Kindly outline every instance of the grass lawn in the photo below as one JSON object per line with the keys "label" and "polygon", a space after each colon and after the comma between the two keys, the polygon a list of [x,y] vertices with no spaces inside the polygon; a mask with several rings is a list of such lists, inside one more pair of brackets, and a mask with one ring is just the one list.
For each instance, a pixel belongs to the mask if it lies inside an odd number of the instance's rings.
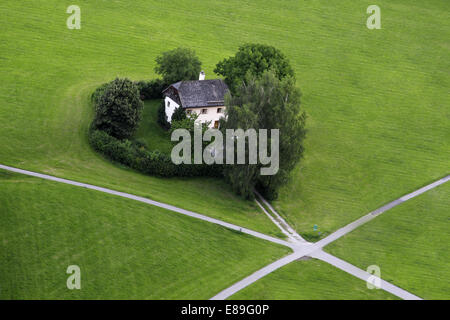
{"label": "grass lawn", "polygon": [[[0,299],[207,299],[258,269],[288,253],[289,249],[208,223],[134,201],[76,187],[58,184],[35,178],[0,171],[0,204],[1,212],[0,235]],[[66,285],[67,275],[66,270],[69,265],[78,265],[81,269],[81,290],[67,290]]]}
{"label": "grass lawn", "polygon": [[325,250],[363,269],[370,265],[378,265],[381,269],[381,277],[386,280],[425,299],[450,299],[450,255],[448,246],[450,242],[450,182],[438,187],[404,203],[383,214],[372,221],[326,247]]}
{"label": "grass lawn", "polygon": [[134,138],[135,138],[145,143],[149,150],[158,150],[163,153],[170,155],[173,146],[170,140],[170,135],[169,131],[162,129],[157,122],[157,112],[161,102],[160,100],[153,100],[151,101],[145,101],[143,113],[143,118],[137,131]]}
{"label": "grass lawn", "polygon": [[119,76],[136,80],[154,78],[154,58],[162,52],[180,46],[196,49],[208,78],[214,78],[213,69],[218,61],[236,52],[238,46],[249,41],[274,45],[288,55],[297,75],[297,82],[303,92],[303,105],[309,116],[305,160],[296,170],[293,180],[282,192],[276,208],[302,234],[308,233],[316,223],[323,232],[328,233],[388,201],[446,174],[450,166],[449,95],[449,76],[450,2],[440,0],[421,1],[417,0],[378,1],[382,17],[382,30],[368,30],[365,25],[367,3],[353,0],[313,1],[209,1],[92,1],[80,0],[82,30],[67,30],[65,23],[68,16],[65,11],[71,2],[52,0],[27,2],[3,1],[0,5],[2,39],[0,46],[3,84],[0,89],[0,116],[3,124],[0,128],[0,158],[2,163],[113,188],[163,201],[269,233],[277,232],[252,203],[241,201],[230,192],[228,186],[214,179],[160,179],[144,176],[113,165],[92,151],[87,142],[86,132],[93,115],[88,96],[100,84]]}
{"label": "grass lawn", "polygon": [[[136,80],[153,78],[154,59],[160,53],[180,45],[167,40],[167,26],[173,25],[172,17],[161,16],[160,12],[170,11],[171,3],[140,1],[97,2],[81,1],[77,3],[82,9],[82,30],[68,30],[65,24],[67,18],[66,9],[71,3],[54,1],[37,1],[26,5],[11,1],[1,2],[0,7],[2,34],[0,45],[3,84],[0,88],[0,114],[3,124],[0,128],[0,163],[111,188],[165,202],[275,236],[282,236],[279,231],[255,204],[237,197],[223,181],[211,178],[177,179],[164,179],[143,175],[109,162],[90,148],[87,137],[87,131],[94,113],[89,97],[96,87],[119,76]],[[208,72],[213,68],[212,57],[217,60],[216,52],[206,55],[199,52]],[[192,25],[192,20],[186,16],[183,24]],[[187,40],[183,45],[190,46]],[[193,6],[186,1],[185,5]]]}
{"label": "grass lawn", "polygon": [[396,297],[382,290],[369,290],[365,282],[346,273],[326,263],[319,260],[312,259],[303,261],[295,261],[281,268],[249,286],[232,296],[231,299],[237,299],[242,300],[246,299],[267,300],[312,300],[316,299],[325,300],[365,300],[374,299],[378,300],[393,299],[397,299]]}
{"label": "grass lawn", "polygon": [[[450,167],[450,97],[447,92],[450,85],[450,2],[441,0],[421,0],[376,1],[381,8],[382,30],[369,30],[365,27],[369,2],[349,0],[273,1],[212,0],[208,1],[175,0],[171,1],[138,0],[134,1],[76,1],[81,9],[81,30],[67,30],[67,8],[72,2],[56,0],[39,0],[28,2],[5,0],[0,3],[1,26],[0,57],[2,85],[0,89],[0,163],[120,190],[168,203],[273,235],[281,234],[253,202],[244,201],[234,195],[226,184],[216,179],[162,179],[143,175],[108,162],[89,147],[86,132],[94,114],[88,98],[97,86],[118,76],[137,80],[154,78],[155,57],[164,51],[183,46],[196,50],[208,79],[216,78],[212,71],[217,62],[235,53],[239,45],[249,41],[274,45],[287,55],[297,75],[297,82],[303,93],[303,105],[308,114],[308,135],[304,160],[294,173],[292,182],[280,191],[280,199],[273,205],[303,235],[310,233],[315,223],[325,234],[400,196],[447,174]],[[37,282],[40,278],[31,274],[40,262],[31,249],[39,244],[27,239],[29,248],[23,247],[23,262],[27,279]],[[114,208],[103,197],[91,195],[84,212],[87,217]],[[0,226],[11,225],[7,230],[24,240],[28,228],[43,228],[38,225],[10,224],[1,210]],[[54,193],[61,196],[53,205],[66,203],[77,197],[62,186],[54,185]],[[26,204],[12,187],[1,189],[0,201],[17,199]],[[133,236],[114,223],[108,224],[117,231],[117,238]],[[32,194],[33,199],[47,199],[49,195],[41,187]],[[16,248],[10,241],[0,253],[12,254]],[[65,216],[55,215],[56,223],[66,226]],[[52,233],[42,233],[41,242],[50,241]],[[26,267],[26,258],[35,261]],[[193,236],[190,228],[183,236]],[[71,240],[85,241],[74,236]]]}
{"label": "grass lawn", "polygon": [[[369,30],[364,26],[366,17],[365,12],[369,2],[359,1],[299,1],[300,11],[296,24],[288,28],[296,31],[297,42],[292,38],[292,45],[300,47],[293,55],[300,85],[304,94],[303,102],[309,116],[305,160],[296,168],[292,181],[282,191],[274,206],[301,235],[311,238],[315,223],[324,235],[401,196],[421,187],[450,173],[450,41],[450,1],[402,1],[376,1],[381,10],[382,30]],[[293,21],[286,18],[285,23]]]}

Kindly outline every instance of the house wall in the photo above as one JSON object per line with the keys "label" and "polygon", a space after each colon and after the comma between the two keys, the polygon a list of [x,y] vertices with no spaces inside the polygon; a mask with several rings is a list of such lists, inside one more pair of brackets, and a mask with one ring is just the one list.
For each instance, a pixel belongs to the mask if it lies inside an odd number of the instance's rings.
{"label": "house wall", "polygon": [[175,109],[179,107],[179,104],[177,103],[169,97],[167,95],[165,98],[165,111],[167,118],[167,120],[170,124],[172,116],[175,110]]}
{"label": "house wall", "polygon": [[[214,126],[215,121],[219,121],[220,118],[226,116],[224,115],[225,107],[226,106],[216,106],[214,107],[194,108],[188,108],[187,107],[186,112],[194,112],[198,114],[199,116],[197,120],[199,122],[203,123],[207,121],[211,121],[210,126],[208,127],[213,128]],[[202,114],[202,109],[207,109],[207,113],[206,114]],[[222,109],[222,113],[217,113],[217,112],[218,107]]]}

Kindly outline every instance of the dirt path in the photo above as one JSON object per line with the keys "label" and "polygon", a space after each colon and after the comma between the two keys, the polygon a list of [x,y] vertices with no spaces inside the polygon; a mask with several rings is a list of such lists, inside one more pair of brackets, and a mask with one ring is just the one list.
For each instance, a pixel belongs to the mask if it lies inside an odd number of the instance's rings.
{"label": "dirt path", "polygon": [[[373,219],[377,216],[396,206],[444,183],[450,181],[450,175],[443,178],[383,206],[340,229],[321,240],[316,243],[310,243],[306,241],[291,227],[286,222],[263,197],[257,194],[261,200],[271,212],[271,214],[263,207],[259,201],[256,202],[261,208],[277,226],[287,236],[290,241],[283,240],[232,224],[197,213],[183,209],[164,203],[126,193],[92,185],[16,168],[0,164],[0,169],[52,181],[93,190],[141,202],[175,212],[198,219],[212,223],[268,241],[289,247],[295,252],[280,259],[257,271],[214,296],[212,299],[225,299],[272,272],[296,260],[306,256],[316,258],[326,262],[346,272],[363,280],[367,280],[370,274],[338,258],[321,250],[325,246]],[[408,292],[385,281],[380,279],[382,284],[381,288],[403,299],[420,299],[420,298]]]}
{"label": "dirt path", "polygon": [[224,227],[230,229],[251,235],[258,238],[275,243],[289,247],[294,250],[296,249],[296,245],[290,242],[267,235],[256,231],[213,218],[197,213],[183,209],[164,203],[122,192],[110,189],[74,181],[60,178],[44,174],[29,171],[15,168],[3,165],[0,164],[0,169],[35,177],[43,179],[75,186],[93,190],[141,202],[175,212],[198,219],[219,225]]}
{"label": "dirt path", "polygon": [[[276,213],[278,219],[269,216],[274,223],[288,236],[290,240],[297,243],[298,247],[294,253],[275,262],[259,270],[216,295],[211,299],[225,299],[234,294],[270,273],[293,261],[305,256],[316,258],[328,263],[344,271],[365,281],[367,281],[372,275],[332,255],[322,251],[323,247],[345,235],[390,209],[444,183],[450,181],[450,175],[445,177],[385,205],[364,216],[340,229],[321,240],[315,243],[308,243],[297,234],[302,239],[295,239],[293,229]],[[421,298],[410,293],[403,289],[381,279],[379,279],[381,283],[381,289],[382,289],[396,296],[406,300],[417,300]],[[261,195],[257,195],[271,210],[275,211]],[[258,203],[265,213],[269,215],[265,209]]]}

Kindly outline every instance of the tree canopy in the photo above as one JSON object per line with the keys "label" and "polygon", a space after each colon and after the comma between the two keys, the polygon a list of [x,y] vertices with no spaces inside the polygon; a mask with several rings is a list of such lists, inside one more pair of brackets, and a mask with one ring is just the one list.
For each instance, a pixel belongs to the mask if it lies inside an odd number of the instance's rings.
{"label": "tree canopy", "polygon": [[179,106],[179,107],[175,109],[173,114],[172,115],[171,120],[174,121],[179,121],[185,119],[187,117],[186,114],[186,113],[183,107]]}
{"label": "tree canopy", "polygon": [[286,77],[294,77],[294,72],[288,60],[282,52],[272,46],[260,44],[247,44],[240,46],[235,56],[227,58],[217,64],[214,73],[224,76],[226,82],[233,94],[237,94],[237,90],[245,80],[248,73],[257,78],[261,77],[264,72],[271,70],[279,80],[280,80]]}
{"label": "tree canopy", "polygon": [[[221,129],[225,135],[226,129],[257,129],[279,129],[279,171],[274,175],[261,175],[259,170],[262,166],[260,162],[256,164],[240,164],[225,166],[224,175],[235,191],[246,198],[252,198],[254,187],[269,199],[276,199],[279,187],[286,182],[292,170],[302,157],[303,150],[303,141],[306,133],[305,126],[306,115],[301,109],[300,101],[301,93],[295,85],[295,80],[291,77],[287,77],[281,80],[272,71],[263,73],[259,78],[250,75],[245,79],[245,83],[237,88],[237,95],[226,97],[227,118],[221,120]],[[271,144],[269,136],[268,149]]]}
{"label": "tree canopy", "polygon": [[163,78],[164,83],[169,84],[184,80],[198,80],[199,74],[201,70],[201,63],[199,59],[196,55],[195,51],[187,48],[178,48],[164,53],[156,58],[156,63],[155,72],[161,75]]}
{"label": "tree canopy", "polygon": [[96,112],[94,124],[97,129],[107,132],[110,135],[119,139],[129,138],[133,135],[137,128],[142,115],[143,103],[139,95],[139,91],[136,85],[128,79],[121,79],[117,78],[102,88],[100,92],[94,99]]}

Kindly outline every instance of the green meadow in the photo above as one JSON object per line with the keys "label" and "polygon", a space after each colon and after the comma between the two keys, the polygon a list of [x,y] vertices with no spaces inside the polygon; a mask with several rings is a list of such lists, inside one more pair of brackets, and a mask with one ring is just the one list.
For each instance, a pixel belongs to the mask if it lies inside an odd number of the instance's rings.
{"label": "green meadow", "polygon": [[0,115],[3,121],[0,131],[0,158],[2,163],[123,190],[216,216],[266,232],[275,230],[255,217],[260,213],[253,204],[240,201],[220,181],[204,179],[178,179],[162,180],[137,174],[109,163],[89,149],[85,133],[93,113],[88,98],[96,86],[117,76],[128,77],[134,80],[154,78],[154,58],[162,52],[180,46],[194,48],[201,59],[208,78],[214,78],[213,69],[218,61],[234,53],[240,44],[251,41],[274,45],[285,52],[294,67],[303,96],[303,105],[309,116],[305,160],[295,171],[292,181],[282,192],[276,207],[303,234],[317,223],[323,232],[330,232],[380,205],[446,174],[450,165],[449,94],[449,72],[450,4],[446,1],[381,1],[382,30],[369,30],[365,27],[367,2],[347,1],[295,1],[271,2],[214,1],[202,2],[182,1],[125,1],[103,2],[79,1],[82,21],[81,30],[68,30],[66,25],[68,1],[35,1],[26,5],[15,1],[3,1],[0,7],[2,15],[2,39],[0,43],[3,84],[0,90]]}
{"label": "green meadow", "polygon": [[[380,0],[382,30],[366,29],[367,9],[371,2],[356,0],[210,1],[124,1],[76,1],[81,10],[81,30],[68,30],[66,8],[74,2],[63,0],[37,0],[27,3],[5,0],[0,3],[0,65],[2,84],[0,88],[0,163],[127,192],[167,203],[279,237],[281,233],[256,205],[236,197],[222,180],[210,178],[165,179],[143,175],[108,161],[90,148],[86,134],[94,113],[89,97],[97,86],[118,77],[140,80],[154,78],[155,57],[164,51],[182,46],[194,49],[202,62],[208,80],[215,78],[213,70],[217,62],[235,53],[240,44],[251,42],[273,45],[286,54],[295,70],[298,85],[303,93],[302,104],[308,115],[304,158],[273,205],[300,234],[313,238],[313,224],[325,235],[386,203],[448,174],[450,165],[450,2],[445,0]],[[283,254],[283,249],[201,222],[129,201],[70,187],[2,173],[0,177],[0,255],[8,257],[0,261],[0,298],[207,298]],[[164,133],[152,127],[155,114],[152,103],[146,102],[142,125],[136,135],[151,147],[166,148]],[[74,260],[86,266],[86,276],[95,286],[77,293],[69,292],[64,286],[66,265]],[[404,215],[404,238],[413,237],[416,227],[407,228],[406,222],[421,224],[421,212],[448,212],[449,202],[441,201],[441,208],[427,200],[420,209],[414,205]],[[380,229],[379,252],[388,247],[407,258],[402,246]],[[419,277],[429,261],[416,256],[410,251],[409,262]],[[419,296],[443,297],[436,292],[423,290],[417,285]],[[267,297],[298,297],[293,293],[279,294],[275,292]],[[347,297],[382,297],[354,292]],[[328,289],[330,294],[321,296],[339,298],[337,289]],[[334,279],[345,277],[337,270],[329,276]],[[364,228],[390,217],[389,212]],[[422,245],[425,250],[436,243],[432,241]],[[358,290],[353,282],[346,288]],[[437,262],[432,268],[446,268]],[[320,297],[311,289],[311,297]],[[388,269],[385,274],[398,276]],[[307,290],[299,298],[309,296]]]}
{"label": "green meadow", "polygon": [[450,299],[450,254],[448,248],[450,241],[450,185],[447,183],[436,188],[394,208],[378,217],[374,220],[326,247],[327,251],[365,270],[370,265],[379,265],[382,278],[425,299]]}
{"label": "green meadow", "polygon": [[[0,200],[2,222],[0,226],[0,299],[209,299],[220,291],[265,265],[289,253],[289,249],[244,234],[240,234],[221,227],[142,203],[72,186],[64,185],[35,178],[0,171]],[[68,290],[66,282],[69,275],[65,273],[69,265],[79,265],[81,273],[81,290]]]}
{"label": "green meadow", "polygon": [[169,131],[164,130],[161,126],[157,125],[157,111],[161,101],[155,100],[150,101],[145,101],[142,120],[140,126],[134,136],[135,139],[139,141],[144,143],[149,150],[158,150],[163,153],[170,155],[171,151],[173,145],[170,139],[170,135]]}
{"label": "green meadow", "polygon": [[298,27],[292,45],[299,48],[292,55],[300,85],[304,93],[303,103],[309,115],[309,130],[304,161],[297,167],[289,184],[285,187],[274,207],[303,235],[311,236],[315,223],[324,236],[379,207],[450,173],[450,5],[450,1],[380,1],[376,3],[381,9],[381,30],[369,30],[364,27],[364,10],[369,4],[365,1],[340,1],[338,6],[336,1],[298,1],[304,8],[299,10]]}

